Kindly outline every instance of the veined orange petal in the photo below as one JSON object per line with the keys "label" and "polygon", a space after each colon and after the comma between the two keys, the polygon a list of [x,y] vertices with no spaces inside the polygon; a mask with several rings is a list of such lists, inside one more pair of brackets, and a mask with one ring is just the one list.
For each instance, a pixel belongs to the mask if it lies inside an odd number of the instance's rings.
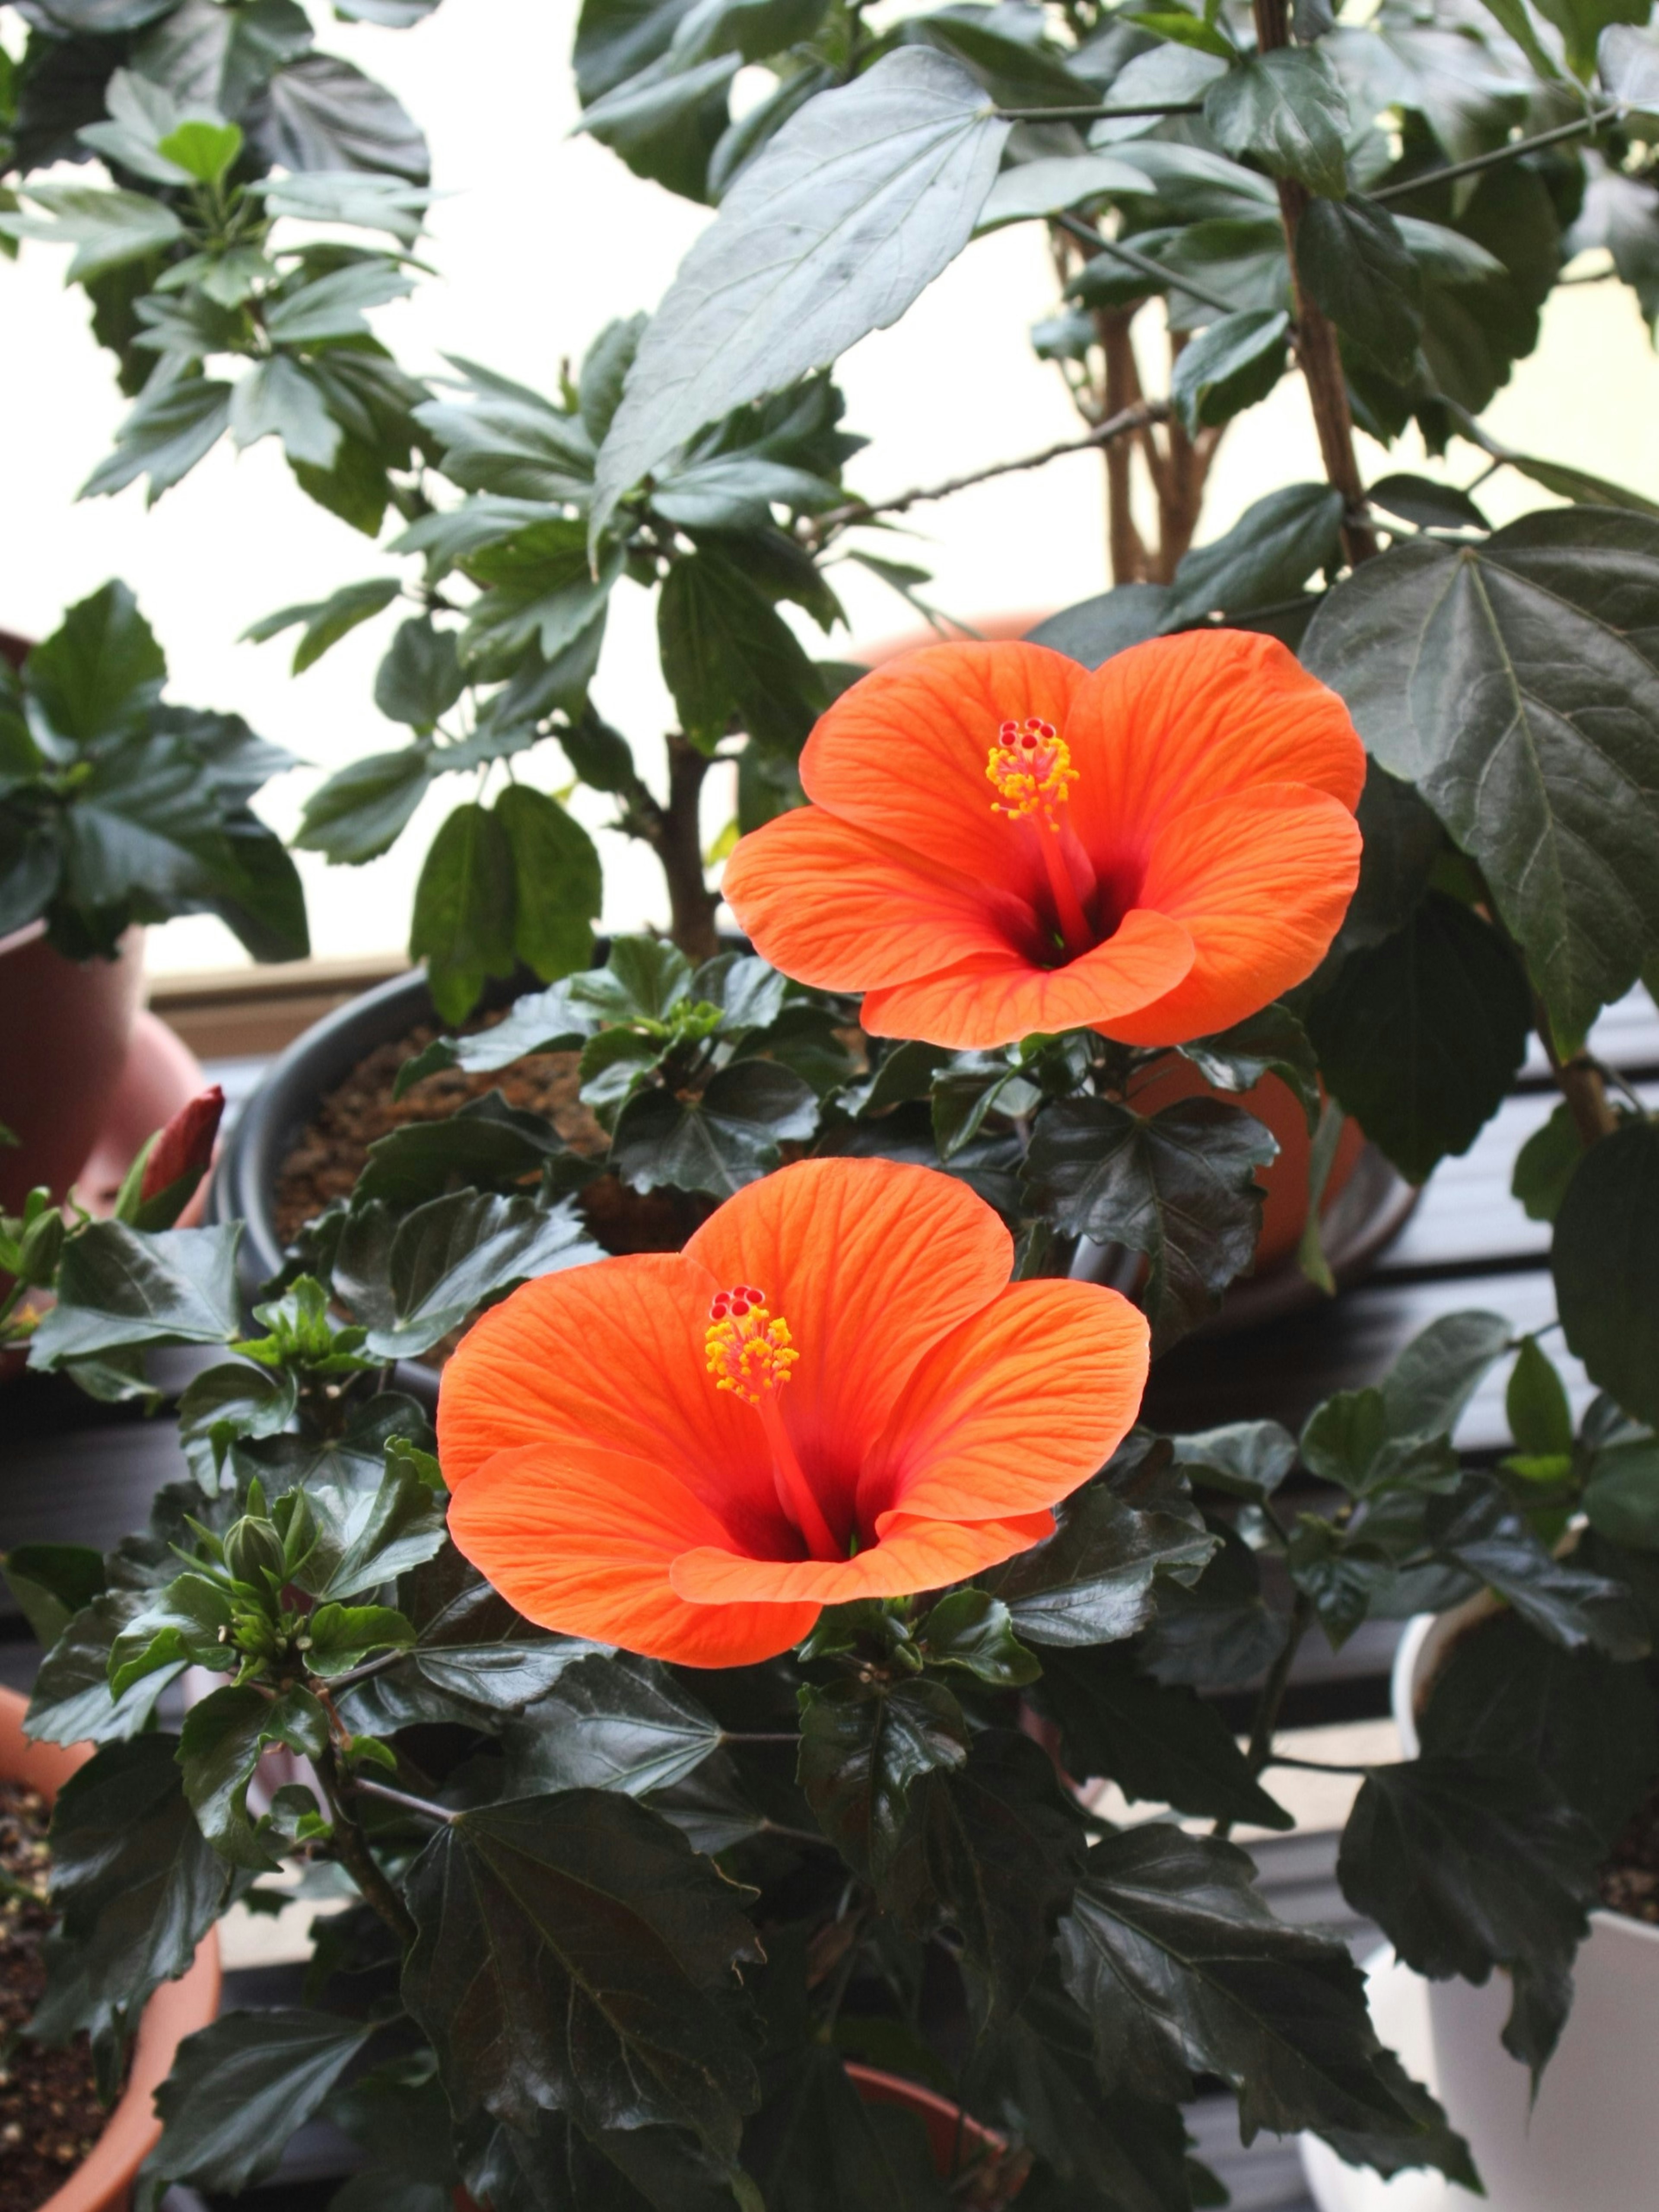
{"label": "veined orange petal", "polygon": [[889,1162],[832,1158],[799,1163],[750,1185],[721,1206],[689,1240],[684,1255],[723,1285],[745,1282],[764,1290],[769,1310],[787,1318],[799,1358],[779,1398],[782,1418],[832,1521],[847,1520],[863,1457],[924,1351],[1003,1290],[1012,1269],[1012,1241],[996,1213],[963,1184],[927,1169]]}
{"label": "veined orange petal", "polygon": [[758,953],[797,981],[830,990],[858,990],[902,981],[975,954],[1010,959],[1009,935],[1032,925],[1012,892],[908,859],[900,848],[811,805],[781,815],[741,840],[726,862],[722,892]]}
{"label": "veined orange petal", "polygon": [[918,1038],[953,1050],[993,1047],[1030,1034],[1106,1024],[1164,999],[1190,969],[1194,956],[1193,941],[1180,920],[1144,906],[1131,911],[1111,939],[1063,966],[1048,969],[1030,964],[1010,951],[980,957],[870,991],[865,1000],[860,1020],[870,1035]]}
{"label": "veined orange petal", "polygon": [[1140,1010],[1095,1024],[1108,1035],[1133,1045],[1170,1045],[1224,1030],[1262,1007],[1311,974],[1330,945],[1358,883],[1362,841],[1356,821],[1340,800],[1297,786],[1270,785],[1188,810],[1165,823],[1152,848],[1141,896],[1185,926],[1196,948],[1192,970],[1165,997]]}
{"label": "veined orange petal", "polygon": [[822,716],[800,756],[800,777],[809,798],[829,811],[969,879],[1020,885],[1027,881],[1034,855],[1008,835],[1012,824],[993,810],[994,793],[986,776],[987,758],[1003,720],[1039,717],[1062,730],[1087,671],[1061,654],[1027,643],[954,642],[912,652],[860,679]]}
{"label": "veined orange petal", "polygon": [[1068,1280],[1040,1279],[1012,1284],[996,1300],[936,1343],[918,1364],[866,1462],[860,1490],[861,1518],[883,1537],[901,1522],[1014,1516],[1052,1505],[1097,1472],[1135,1422],[1149,1366],[1149,1330],[1142,1313],[1115,1291]]}
{"label": "veined orange petal", "polygon": [[1072,823],[1097,863],[1127,851],[1143,856],[1163,826],[1177,812],[1261,786],[1297,783],[1329,795],[1352,814],[1366,774],[1364,751],[1341,698],[1305,672],[1281,642],[1262,635],[1224,629],[1192,632],[1147,641],[1114,655],[1091,674],[1074,696],[1066,732],[1079,775],[1070,797]]}
{"label": "veined orange petal", "polygon": [[1054,1531],[1054,1516],[1047,1511],[962,1524],[900,1519],[891,1535],[845,1561],[783,1561],[750,1559],[719,1546],[689,1551],[674,1562],[670,1577],[675,1593],[696,1605],[766,1604],[794,1607],[845,1603],[860,1598],[896,1596],[941,1587],[1000,1562],[1043,1540]]}
{"label": "veined orange petal", "polygon": [[682,1483],[628,1455],[559,1442],[501,1451],[477,1467],[450,1500],[449,1528],[459,1549],[526,1619],[568,1634],[586,1637],[672,1662],[706,1668],[751,1664],[791,1647],[809,1632],[820,1608],[812,1601],[692,1605],[676,1594],[670,1579],[672,1563],[680,1554],[731,1541],[717,1516]]}
{"label": "veined orange petal", "polygon": [[734,1536],[763,1550],[792,1549],[790,1534],[778,1507],[769,1453],[753,1412],[712,1385],[706,1369],[705,1342],[711,1297],[739,1277],[717,1281],[688,1253],[611,1259],[530,1281],[475,1323],[443,1371],[437,1424],[441,1462],[452,1492],[466,1486],[485,1461],[515,1446],[592,1443],[663,1469],[712,1504]]}

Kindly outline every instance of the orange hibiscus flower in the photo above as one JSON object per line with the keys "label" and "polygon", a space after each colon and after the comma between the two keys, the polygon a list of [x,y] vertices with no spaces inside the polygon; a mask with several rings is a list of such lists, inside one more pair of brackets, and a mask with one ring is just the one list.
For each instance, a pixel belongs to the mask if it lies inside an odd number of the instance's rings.
{"label": "orange hibiscus flower", "polygon": [[823,988],[863,993],[866,1030],[964,1049],[1085,1025],[1132,1045],[1168,1046],[1227,1029],[1312,973],[1336,933],[1357,881],[1361,840],[1353,817],[1364,777],[1364,753],[1342,702],[1272,638],[1224,629],[1182,635],[1126,649],[1092,672],[1054,652],[1027,643],[951,643],[915,651],[861,679],[820,719],[801,756],[800,779],[812,805],[778,817],[739,842],[725,872],[725,896],[760,953],[793,979]]}
{"label": "orange hibiscus flower", "polygon": [[833,1158],[794,1164],[746,1188],[715,1212],[680,1254],[617,1257],[527,1284],[473,1327],[445,1370],[437,1423],[454,1541],[497,1589],[533,1621],[661,1658],[708,1668],[754,1662],[798,1644],[827,1604],[912,1593],[959,1581],[1050,1534],[1053,1505],[1097,1471],[1134,1420],[1147,1374],[1148,1331],[1140,1313],[1114,1291],[1061,1279],[1011,1283],[1012,1241],[997,1215],[960,1182],[918,1166]]}

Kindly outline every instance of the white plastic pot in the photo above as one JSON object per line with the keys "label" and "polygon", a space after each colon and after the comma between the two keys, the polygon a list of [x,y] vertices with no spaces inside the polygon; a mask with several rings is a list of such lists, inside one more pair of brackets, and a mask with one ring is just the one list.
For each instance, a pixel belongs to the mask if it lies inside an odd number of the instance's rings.
{"label": "white plastic pot", "polygon": [[[1498,2039],[1511,1998],[1508,1977],[1498,1971],[1480,1988],[1455,1978],[1427,1985],[1436,2094],[1470,2145],[1493,2212],[1651,2212],[1659,2197],[1659,1929],[1616,1913],[1598,1910],[1576,1960],[1573,2008],[1530,2112],[1528,2070],[1510,2057]],[[1393,1707],[1406,1756],[1419,1753],[1416,1718],[1434,1674],[1458,1634],[1496,1609],[1484,1595],[1443,1616],[1422,1616],[1409,1624],[1395,1656]]]}

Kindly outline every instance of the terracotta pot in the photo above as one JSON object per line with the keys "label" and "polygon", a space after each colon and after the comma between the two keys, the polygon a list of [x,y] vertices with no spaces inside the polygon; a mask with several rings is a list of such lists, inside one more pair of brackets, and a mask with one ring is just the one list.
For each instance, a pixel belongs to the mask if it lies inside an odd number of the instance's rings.
{"label": "terracotta pot", "polygon": [[[221,1977],[217,1929],[209,1931],[185,1976],[155,1991],[144,2010],[135,2042],[127,2083],[92,2152],[37,2212],[127,2212],[139,2168],[161,2135],[161,2124],[154,2111],[154,2092],[171,2070],[178,2045],[185,2037],[211,2023],[219,2008]],[[0,1690],[0,1776],[27,1783],[50,1803],[68,1778],[91,1756],[91,1746],[59,1747],[31,1742],[21,1731],[27,1701],[10,1691]]]}
{"label": "terracotta pot", "polygon": [[[1527,2069],[1504,2051],[1499,2038],[1512,1995],[1508,1977],[1499,1970],[1480,1987],[1459,1979],[1431,1982],[1426,1989],[1434,2057],[1432,2086],[1455,2127],[1468,2138],[1492,2206],[1511,2212],[1632,2212],[1653,2203],[1659,2167],[1659,2105],[1652,2093],[1654,2053],[1659,2050],[1659,1929],[1619,1913],[1597,1910],[1575,1961],[1573,2008],[1532,2105]],[[1397,1651],[1394,1676],[1394,1711],[1407,1757],[1418,1755],[1417,1723],[1434,1677],[1457,1638],[1498,1609],[1488,1593],[1442,1616],[1420,1616],[1408,1626]]]}
{"label": "terracotta pot", "polygon": [[0,941],[0,1121],[21,1140],[18,1146],[0,1148],[0,1209],[16,1214],[30,1188],[45,1184],[61,1200],[85,1163],[107,1115],[125,1062],[143,988],[143,932],[128,931],[114,961],[70,962],[46,944],[44,926],[39,923]]}
{"label": "terracotta pot", "polygon": [[1026,2178],[1030,2160],[1013,2151],[1005,2136],[972,2119],[950,2100],[908,2079],[849,2061],[845,2073],[866,2104],[896,2106],[918,2115],[926,2128],[933,2161],[940,2178],[951,2184],[956,2202],[983,2212],[995,2212],[1013,2202]]}

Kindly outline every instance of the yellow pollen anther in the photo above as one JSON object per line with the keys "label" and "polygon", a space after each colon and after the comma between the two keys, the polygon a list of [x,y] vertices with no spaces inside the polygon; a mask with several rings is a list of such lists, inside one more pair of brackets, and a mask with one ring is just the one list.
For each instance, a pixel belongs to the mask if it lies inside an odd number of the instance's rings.
{"label": "yellow pollen anther", "polygon": [[1049,722],[1030,716],[1023,722],[1009,720],[1001,724],[997,742],[990,750],[985,773],[998,793],[992,808],[1016,820],[1041,813],[1046,827],[1054,831],[1059,828],[1060,813],[1069,796],[1069,786],[1078,779],[1066,744]]}
{"label": "yellow pollen anther", "polygon": [[732,1392],[746,1403],[755,1407],[789,1379],[789,1370],[800,1356],[793,1346],[787,1320],[769,1313],[760,1290],[741,1285],[730,1292],[721,1291],[714,1299],[706,1337],[707,1365],[718,1389]]}

